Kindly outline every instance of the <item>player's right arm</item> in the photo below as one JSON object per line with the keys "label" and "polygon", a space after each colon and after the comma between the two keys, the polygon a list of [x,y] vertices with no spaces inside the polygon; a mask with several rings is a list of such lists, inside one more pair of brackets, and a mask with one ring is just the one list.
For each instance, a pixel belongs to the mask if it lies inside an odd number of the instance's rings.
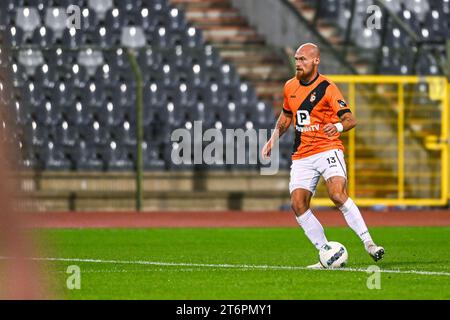
{"label": "player's right arm", "polygon": [[274,132],[269,140],[264,146],[262,150],[262,155],[263,159],[268,159],[270,156],[272,148],[274,144],[289,128],[292,122],[293,114],[289,104],[287,89],[289,81],[284,85],[284,98],[282,111],[277,121]]}
{"label": "player's right arm", "polygon": [[265,145],[262,150],[262,155],[264,159],[268,159],[270,156],[272,148],[274,144],[289,128],[292,122],[292,112],[287,112],[283,107],[283,111],[281,112],[276,124],[275,129],[270,139],[269,140]]}

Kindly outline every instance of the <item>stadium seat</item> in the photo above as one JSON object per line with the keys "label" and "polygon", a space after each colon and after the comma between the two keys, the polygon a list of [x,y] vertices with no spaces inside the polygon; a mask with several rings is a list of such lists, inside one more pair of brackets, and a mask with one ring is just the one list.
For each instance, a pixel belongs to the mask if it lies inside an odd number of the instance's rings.
{"label": "stadium seat", "polygon": [[99,26],[101,27],[94,29],[91,33],[90,31],[89,38],[90,44],[103,47],[104,48],[108,48],[118,46],[120,45],[120,36],[104,26]]}
{"label": "stadium seat", "polygon": [[[20,167],[26,170],[31,170],[42,169],[42,166],[40,161],[39,156],[33,148],[27,145],[26,144],[26,143],[21,141],[20,144],[20,158],[21,156],[20,163]],[[27,139],[22,139],[25,140]]]}
{"label": "stadium seat", "polygon": [[6,39],[7,43],[9,43],[11,47],[19,47],[23,45],[25,43],[26,39],[25,35],[23,30],[14,26],[12,26],[6,30]]}
{"label": "stadium seat", "polygon": [[78,140],[75,148],[72,148],[70,155],[73,162],[76,170],[89,171],[100,171],[104,170],[104,164],[102,159],[100,153],[98,153],[96,148],[88,145],[85,140]]}
{"label": "stadium seat", "polygon": [[9,14],[9,12],[11,9],[6,6],[9,3],[5,1],[6,2],[1,2],[5,4],[6,5],[4,7],[0,7],[0,25],[8,26],[13,24],[14,18]]}
{"label": "stadium seat", "polygon": [[62,108],[62,116],[67,119],[69,123],[75,126],[80,126],[86,125],[91,122],[92,118],[92,113],[87,106],[83,105],[83,103],[79,100],[75,100],[73,105],[68,105]]}
{"label": "stadium seat", "polygon": [[163,57],[162,59],[163,54],[153,48],[147,48],[144,50],[139,50],[137,55],[137,59],[140,66],[147,68],[150,68],[155,69],[162,63]]}
{"label": "stadium seat", "polygon": [[375,32],[370,29],[366,28],[364,28],[362,32],[355,32],[355,36],[354,38],[356,42],[361,48],[368,49],[375,49],[379,47],[381,43],[381,38],[378,33]]}
{"label": "stadium seat", "polygon": [[132,159],[133,159],[131,153],[129,153],[127,148],[120,147],[116,141],[111,140],[108,146],[104,149],[103,153],[103,157],[106,162],[106,166],[107,170],[112,171],[130,171],[134,169],[134,165]]}
{"label": "stadium seat", "polygon": [[89,75],[94,75],[97,71],[98,68],[104,64],[104,57],[102,52],[97,50],[87,49],[88,50],[80,51],[78,54],[78,59],[77,59],[79,64],[85,67],[88,72]]}
{"label": "stadium seat", "polygon": [[106,13],[114,7],[114,5],[113,0],[88,0],[88,7],[95,11],[97,16],[100,21],[104,20],[106,16]]}
{"label": "stadium seat", "polygon": [[66,148],[69,147],[75,147],[78,140],[78,131],[77,127],[64,119],[63,119],[56,125],[55,136],[59,138],[58,139],[62,145],[62,146]]}
{"label": "stadium seat", "polygon": [[40,86],[36,84],[32,81],[27,81],[24,85],[24,86],[20,92],[21,95],[23,96],[22,101],[26,101],[28,103],[33,106],[37,106],[41,105],[44,99],[44,90]]}
{"label": "stadium seat", "polygon": [[106,12],[105,21],[104,19],[104,24],[108,26],[108,28],[114,32],[119,31],[123,25],[123,17],[121,17],[125,14],[122,12],[117,8],[112,8],[112,9]]}
{"label": "stadium seat", "polygon": [[80,23],[81,31],[90,32],[92,32],[98,25],[98,19],[95,11],[86,7],[81,9],[81,19]]}
{"label": "stadium seat", "polygon": [[190,63],[189,55],[187,55],[184,51],[182,46],[181,45],[177,45],[174,49],[174,50],[169,49],[164,51],[164,55],[162,59],[162,63],[170,65],[173,68],[177,69],[185,67]]}
{"label": "stadium seat", "polygon": [[0,103],[3,105],[7,106],[11,106],[14,101],[14,92],[12,86],[12,84],[6,81],[4,81],[0,76]]}
{"label": "stadium seat", "polygon": [[[0,68],[4,70],[5,69],[9,68],[11,64],[14,60],[13,57],[5,47],[3,46],[4,47],[0,48]],[[5,40],[4,38],[0,38],[0,45],[3,45]]]}
{"label": "stadium seat", "polygon": [[19,53],[18,58],[18,62],[26,68],[26,72],[30,75],[34,74],[36,69],[44,64],[44,58],[42,52],[39,50],[28,49],[26,50],[20,50]]}
{"label": "stadium seat", "polygon": [[122,123],[120,123],[112,128],[111,135],[112,139],[116,141],[121,146],[136,146],[137,141],[136,134],[136,128],[135,123],[130,121],[129,116],[130,113],[127,113]]}
{"label": "stadium seat", "polygon": [[111,127],[116,126],[123,122],[125,118],[125,115],[126,109],[119,106],[115,105],[113,101],[109,100],[108,100],[106,104],[101,106],[98,110],[97,117],[101,123],[105,123],[107,126]]}
{"label": "stadium seat", "polygon": [[328,18],[337,16],[339,12],[339,1],[337,0],[325,0],[319,2],[318,10],[319,14],[319,17],[324,18]]}
{"label": "stadium seat", "polygon": [[46,53],[45,58],[47,63],[52,63],[56,65],[56,67],[63,68],[64,68],[70,65],[71,66],[75,63],[77,62],[77,52],[74,52],[70,50],[66,49],[56,48],[58,49],[54,49],[46,51]]}
{"label": "stadium seat", "polygon": [[74,28],[69,28],[71,29],[64,29],[62,35],[61,42],[60,42],[63,47],[72,49],[80,47],[86,42],[87,35],[83,32]]}
{"label": "stadium seat", "polygon": [[218,108],[222,107],[225,103],[225,100],[223,95],[223,91],[219,86],[217,83],[212,83],[202,94],[202,99],[205,103],[207,105],[214,108]]}
{"label": "stadium seat", "polygon": [[121,40],[121,44],[127,47],[133,48],[137,48],[142,47],[146,45],[146,39],[142,27],[132,26],[122,27]]}
{"label": "stadium seat", "polygon": [[17,124],[20,126],[26,125],[27,123],[31,121],[31,114],[29,109],[26,104],[24,104],[19,99],[14,102],[14,109],[13,107],[14,112],[14,116]]}
{"label": "stadium seat", "polygon": [[105,146],[109,143],[110,139],[109,133],[110,131],[108,126],[104,123],[100,123],[98,120],[94,118],[86,125],[80,127],[79,133],[80,139],[88,142],[89,144],[100,148]]}
{"label": "stadium seat", "polygon": [[36,107],[30,110],[32,115],[33,119],[35,119],[39,125],[43,125],[49,128],[55,127],[60,121],[62,116],[61,109],[61,105],[55,104],[48,100],[44,100],[42,105]]}
{"label": "stadium seat", "polygon": [[147,8],[152,11],[156,12],[158,14],[161,12],[166,12],[168,8],[168,0],[142,0],[142,7]]}
{"label": "stadium seat", "polygon": [[423,21],[425,20],[425,17],[430,8],[429,5],[428,0],[417,0],[413,1],[404,1],[403,4],[407,10],[408,10],[415,13],[414,14],[418,17],[418,20]]}
{"label": "stadium seat", "polygon": [[123,49],[119,48],[119,49],[112,51],[105,52],[104,57],[105,61],[107,62],[109,66],[115,69],[118,68],[118,69],[127,70],[131,70],[129,59]]}
{"label": "stadium seat", "polygon": [[30,40],[30,44],[44,48],[48,47],[54,43],[54,37],[52,29],[49,29],[44,26],[42,26],[34,31]]}
{"label": "stadium seat", "polygon": [[120,107],[131,107],[135,105],[136,103],[136,89],[126,82],[123,82],[118,84],[118,85],[115,89],[112,94],[112,99],[113,97],[114,104]]}
{"label": "stadium seat", "polygon": [[[172,9],[171,7],[165,20],[167,25],[170,29],[172,31],[179,31],[186,30],[186,26],[187,26],[185,18],[184,13],[177,8],[173,7]],[[194,31],[191,36],[193,37],[196,33]]]}
{"label": "stadium seat", "polygon": [[416,68],[417,73],[420,75],[438,75],[439,73],[438,63],[436,60],[435,55],[431,54],[431,52],[427,50],[423,50],[419,55],[417,59]]}
{"label": "stadium seat", "polygon": [[175,89],[178,85],[179,87],[179,81],[178,79],[179,75],[176,71],[175,68],[170,65],[166,63],[164,63],[156,70],[155,75],[157,77],[156,80],[158,84],[161,88],[170,89],[168,90]]}
{"label": "stadium seat", "polygon": [[442,20],[443,14],[441,13],[437,10],[432,10],[427,13],[425,20],[425,26],[427,26],[431,34],[430,33],[430,38],[436,40],[444,39],[447,37],[448,25],[447,26],[445,25],[449,23],[447,22],[443,19]]}
{"label": "stadium seat", "polygon": [[69,81],[65,80],[58,80],[55,84],[55,88],[48,89],[47,91],[51,98],[52,103],[57,105],[64,106],[68,106],[74,104],[75,99],[76,95],[75,89],[70,85]]}
{"label": "stadium seat", "polygon": [[163,108],[162,107],[161,114],[162,114],[166,115],[162,119],[166,121],[167,125],[171,127],[172,128],[178,128],[186,118],[182,111],[183,111],[181,106],[177,104],[175,104],[169,97],[167,105]]}
{"label": "stadium seat", "polygon": [[152,11],[147,8],[143,7],[139,12],[136,12],[132,15],[129,16],[134,18],[135,23],[133,24],[141,26],[144,30],[145,30],[146,34],[150,34],[155,31],[158,26],[163,26],[164,24],[164,16],[158,15],[156,11]]}
{"label": "stadium seat", "polygon": [[103,102],[102,98],[103,100],[105,97],[105,92],[103,88],[101,83],[96,83],[92,81],[86,83],[86,86],[81,88],[76,88],[76,94],[81,97],[81,100],[85,106],[93,106],[97,107],[101,105]]}
{"label": "stadium seat", "polygon": [[236,106],[236,103],[229,101],[224,108],[220,110],[220,118],[226,128],[242,128],[244,125],[246,119],[245,118],[245,113],[243,113],[241,109]]}
{"label": "stadium seat", "polygon": [[230,86],[238,87],[240,84],[240,79],[234,67],[228,64],[224,64],[220,67],[220,71],[218,77],[220,79],[220,83],[225,86],[232,87]]}
{"label": "stadium seat", "polygon": [[158,83],[150,83],[144,87],[144,104],[150,106],[154,108],[161,108],[166,105],[167,101],[167,94],[163,89],[162,91],[162,86],[157,84]]}
{"label": "stadium seat", "polygon": [[24,130],[24,137],[30,141],[31,145],[34,146],[39,147],[43,147],[48,140],[49,136],[49,133],[47,128],[43,125],[39,124],[34,120],[30,121],[32,122],[27,123],[23,130]]}
{"label": "stadium seat", "polygon": [[189,82],[194,89],[205,90],[208,84],[207,78],[206,71],[202,71],[201,67],[199,64],[195,64],[191,67],[188,67],[187,71],[185,68],[185,70],[186,80]]}
{"label": "stadium seat", "polygon": [[127,12],[133,11],[137,8],[141,8],[142,6],[142,0],[115,0],[114,3],[114,7],[119,9],[120,11],[125,12],[129,11]]}
{"label": "stadium seat", "polygon": [[202,101],[198,101],[191,109],[190,111],[191,117],[190,119],[194,121],[201,121],[204,127],[208,128],[212,127],[216,117],[214,113],[207,109],[205,105]]}
{"label": "stadium seat", "polygon": [[66,12],[67,8],[61,7],[54,7],[52,8],[48,8],[46,9],[45,18],[45,24],[49,29],[53,30],[54,35],[55,33],[55,38],[58,39],[62,37],[63,32],[67,27],[67,21],[68,17]]}
{"label": "stadium seat", "polygon": [[15,21],[17,27],[21,28],[25,34],[25,38],[29,38],[36,28],[37,29],[41,24],[41,20],[37,8],[33,7],[25,7],[21,8],[17,8]]}
{"label": "stadium seat", "polygon": [[153,144],[145,142],[143,144],[143,157],[144,169],[147,170],[151,170],[158,171],[165,170],[165,164],[164,160],[162,160],[157,149],[158,148],[154,148]]}
{"label": "stadium seat", "polygon": [[[13,63],[12,66],[12,79],[15,87],[23,87],[25,83],[29,80],[29,76],[27,72],[27,71],[23,65],[15,63]],[[7,68],[6,68],[0,71],[8,72]]]}
{"label": "stadium seat", "polygon": [[167,95],[168,99],[172,101],[177,105],[179,105],[184,108],[187,108],[194,105],[195,101],[195,94],[192,89],[188,87],[188,83],[183,82],[179,84],[178,88],[170,89],[172,90],[167,90]]}
{"label": "stadium seat", "polygon": [[43,158],[44,164],[44,168],[47,170],[61,170],[66,171],[71,169],[71,162],[66,156],[61,148],[52,141],[50,141],[46,144],[46,148],[43,150],[44,160]]}
{"label": "stadium seat", "polygon": [[[275,122],[275,117],[272,106],[266,103],[262,102],[258,102],[257,107],[256,105],[256,110],[253,110],[249,109],[245,110],[247,114],[249,114],[245,117],[250,120],[254,123],[256,127],[261,128],[270,128],[272,127],[274,122]],[[244,110],[241,110],[242,113]]]}
{"label": "stadium seat", "polygon": [[54,88],[56,83],[61,75],[58,71],[53,64],[49,64],[45,63],[36,70],[34,77],[35,81],[39,83],[45,88],[47,89],[52,88]]}
{"label": "stadium seat", "polygon": [[71,87],[75,89],[75,88],[79,88],[83,89],[89,81],[90,80],[88,72],[84,67],[76,63],[71,66],[70,65],[66,66],[71,69],[64,72],[65,76],[64,78],[69,82]]}

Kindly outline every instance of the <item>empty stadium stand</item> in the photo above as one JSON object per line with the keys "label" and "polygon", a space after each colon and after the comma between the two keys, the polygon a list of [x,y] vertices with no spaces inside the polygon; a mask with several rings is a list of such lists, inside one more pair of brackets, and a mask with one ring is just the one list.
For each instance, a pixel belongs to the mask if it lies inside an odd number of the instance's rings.
{"label": "empty stadium stand", "polygon": [[192,126],[193,121],[202,120],[204,128],[222,127],[245,128],[269,128],[273,126],[274,114],[271,102],[259,100],[253,85],[242,79],[233,63],[225,62],[216,48],[206,41],[202,31],[188,22],[183,11],[164,0],[120,1],[101,0],[77,1],[82,13],[80,29],[66,27],[66,9],[73,1],[55,0],[46,2],[19,0],[2,1],[1,25],[6,41],[13,48],[9,63],[12,72],[15,94],[8,103],[16,109],[17,121],[21,126],[22,164],[24,168],[43,170],[85,170],[122,171],[133,170],[136,156],[136,121],[135,116],[136,84],[123,43],[144,47],[138,53],[137,59],[144,76],[144,161],[146,169],[173,169],[170,159],[170,132],[175,128]]}
{"label": "empty stadium stand", "polygon": [[[343,53],[361,74],[409,74],[434,75],[445,74],[446,50],[446,39],[450,38],[450,2],[446,0],[434,0],[400,1],[384,0],[379,1],[369,0],[322,0],[318,1],[304,0],[286,0],[303,16],[336,48]],[[374,23],[375,14],[379,19],[379,28],[369,27],[368,22]],[[374,9],[374,4],[379,9]]]}
{"label": "empty stadium stand", "polygon": [[[143,48],[137,50],[137,62],[143,74],[143,114],[144,138],[143,149],[145,208],[158,210],[195,208],[216,209],[277,209],[289,203],[287,188],[293,132],[288,132],[281,142],[281,173],[275,177],[261,177],[258,173],[259,165],[230,166],[220,162],[210,165],[177,165],[172,162],[170,134],[177,127],[192,130],[194,121],[202,120],[203,128],[258,128],[271,129],[280,106],[283,83],[293,75],[284,56],[276,49],[267,44],[264,36],[227,0],[1,0],[0,5],[0,102],[16,121],[4,121],[0,127],[1,134],[9,133],[11,147],[20,147],[21,165],[25,172],[20,186],[34,199],[39,199],[39,210],[62,210],[133,209],[134,203],[137,150],[136,117],[137,85],[126,47]],[[420,47],[395,20],[388,21],[386,34],[363,30],[364,10],[374,1],[330,0],[325,1],[287,0],[334,47],[345,54],[348,61],[361,73],[442,75],[443,39],[449,38],[449,1],[421,0],[410,6],[407,1],[385,1],[387,7],[418,35]],[[399,148],[395,137],[398,118],[398,94],[395,85],[356,85],[357,116],[360,124],[353,151],[359,154],[354,169],[365,174],[356,176],[357,197],[396,198],[398,194],[397,156]],[[423,143],[426,136],[439,136],[440,102],[429,98],[430,84],[404,86],[405,111],[408,117],[405,137],[411,162],[404,167],[412,172],[403,186],[406,196],[420,196],[421,184],[431,198],[439,193],[439,179],[433,176],[440,164],[438,152],[426,149]],[[81,15],[80,28],[67,28],[68,6],[79,5]],[[413,170],[420,161],[426,165],[426,170]],[[349,86],[341,85],[344,95],[349,96]],[[350,21],[349,11],[359,13]],[[324,189],[318,189],[318,196],[325,196]],[[348,146],[349,135],[343,135],[344,142]]]}

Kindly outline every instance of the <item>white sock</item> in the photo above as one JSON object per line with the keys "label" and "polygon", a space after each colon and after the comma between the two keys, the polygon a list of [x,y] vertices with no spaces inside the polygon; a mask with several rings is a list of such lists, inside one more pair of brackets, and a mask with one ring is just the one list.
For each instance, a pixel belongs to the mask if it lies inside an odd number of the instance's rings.
{"label": "white sock", "polygon": [[368,245],[373,243],[371,236],[363,218],[358,208],[351,198],[347,198],[349,199],[344,203],[344,205],[338,209],[342,212],[347,223],[363,242],[367,250]]}
{"label": "white sock", "polygon": [[326,243],[328,242],[324,233],[324,229],[320,223],[309,208],[305,213],[295,218],[299,224],[303,229],[306,235],[316,248],[319,249]]}

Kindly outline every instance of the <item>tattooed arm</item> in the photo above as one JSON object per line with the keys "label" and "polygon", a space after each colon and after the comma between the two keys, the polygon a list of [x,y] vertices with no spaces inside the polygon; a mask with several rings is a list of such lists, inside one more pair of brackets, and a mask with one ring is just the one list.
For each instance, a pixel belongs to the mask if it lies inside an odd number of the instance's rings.
{"label": "tattooed arm", "polygon": [[275,127],[275,131],[273,135],[271,136],[274,137],[277,133],[278,138],[280,138],[289,128],[291,124],[292,120],[292,114],[288,114],[282,111],[278,119]]}
{"label": "tattooed arm", "polygon": [[273,145],[289,128],[291,124],[292,120],[292,114],[289,114],[282,111],[277,121],[274,132],[269,140],[265,145],[262,150],[262,154],[263,158],[269,158]]}
{"label": "tattooed arm", "polygon": [[336,124],[329,123],[325,125],[323,129],[325,133],[329,136],[333,136],[334,135],[338,132],[344,132],[348,131],[352,129],[356,126],[356,120],[352,113],[348,112],[349,113],[346,113],[340,117],[341,123],[340,121],[342,131],[339,131],[337,126],[336,125]]}

